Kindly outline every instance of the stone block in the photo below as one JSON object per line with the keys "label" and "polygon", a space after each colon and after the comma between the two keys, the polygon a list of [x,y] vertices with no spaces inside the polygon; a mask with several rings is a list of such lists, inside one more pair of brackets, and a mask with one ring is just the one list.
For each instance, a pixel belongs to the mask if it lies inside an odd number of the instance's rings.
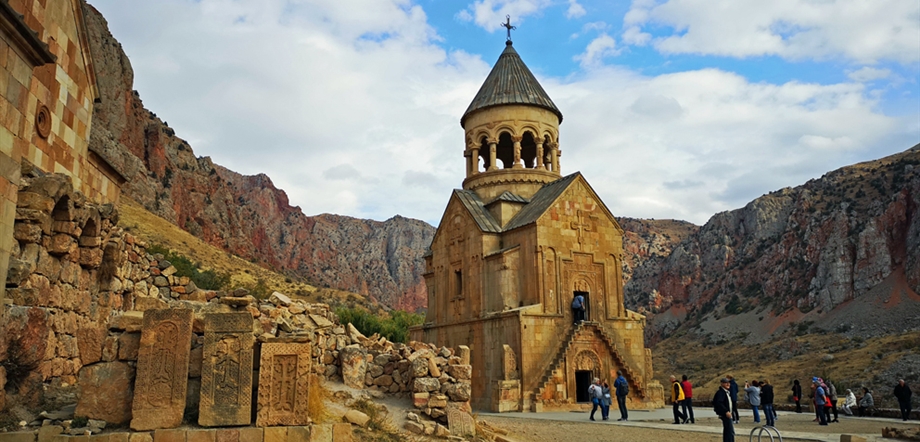
{"label": "stone block", "polygon": [[189,361],[189,367],[188,374],[190,378],[197,378],[201,377],[202,371],[202,364],[204,349],[200,345],[199,347],[195,347],[190,350]]}
{"label": "stone block", "polygon": [[111,433],[109,436],[109,442],[129,442],[129,433],[125,432],[118,432],[116,433]]}
{"label": "stone block", "polygon": [[183,429],[158,429],[153,432],[153,442],[187,442],[187,430]]}
{"label": "stone block", "polygon": [[411,421],[407,421],[404,425],[404,429],[410,432],[410,433],[419,434],[419,435],[424,434],[425,428],[421,423]]}
{"label": "stone block", "polygon": [[37,442],[52,442],[53,438],[58,435],[62,434],[63,430],[63,427],[58,425],[45,425],[40,427],[37,435]]}
{"label": "stone block", "polygon": [[[309,428],[310,432],[310,442],[332,442],[332,425],[328,424],[323,424],[319,425],[314,425]],[[288,440],[290,440],[290,430],[288,430]]]}
{"label": "stone block", "polygon": [[353,429],[351,425],[346,423],[336,423],[332,425],[332,438],[333,442],[354,442],[355,438]]}
{"label": "stone block", "polygon": [[133,389],[135,378],[135,369],[126,363],[122,362],[105,362],[82,367],[79,372],[79,392],[77,406],[75,412],[76,416],[85,416],[92,419],[99,419],[114,424],[125,424],[132,418],[132,402],[134,398]]}
{"label": "stone block", "polygon": [[471,396],[471,384],[467,382],[459,382],[461,383],[450,384],[448,387],[446,392],[452,401],[463,402],[470,400]]}
{"label": "stone block", "polygon": [[475,422],[470,414],[455,407],[449,407],[447,410],[448,428],[452,435],[463,436],[476,436],[476,431]]}
{"label": "stone block", "polygon": [[190,429],[187,433],[187,442],[216,442],[216,430],[210,429],[196,429],[194,430]]}
{"label": "stone block", "polygon": [[289,425],[309,425],[309,417],[307,413],[308,392],[312,350],[310,343],[268,341],[262,344],[260,359],[258,400],[256,426]]}
{"label": "stone block", "polygon": [[62,255],[72,253],[78,249],[78,245],[75,238],[68,234],[60,233],[52,236],[50,238],[45,246],[49,254],[54,255]]}
{"label": "stone block", "polygon": [[23,223],[16,223],[14,227],[14,239],[26,243],[38,243],[41,239],[42,233],[42,229],[40,225]]}
{"label": "stone block", "polygon": [[440,390],[440,383],[438,379],[425,377],[426,378],[417,378],[413,380],[413,392],[435,392]]}
{"label": "stone block", "polygon": [[101,265],[104,253],[101,248],[80,248],[80,253],[79,262],[81,266],[89,268],[95,268]]}
{"label": "stone block", "polygon": [[357,410],[348,410],[343,417],[345,421],[356,425],[360,427],[365,427],[370,420],[369,416],[362,412]]}
{"label": "stone block", "polygon": [[365,388],[365,380],[367,373],[367,353],[365,349],[357,345],[352,345],[341,349],[339,353],[339,358],[341,363],[343,382],[347,386],[353,388],[361,389]]}
{"label": "stone block", "polygon": [[252,332],[252,316],[246,312],[204,314],[204,327],[205,331],[203,353],[200,371],[202,384],[199,409],[199,425],[212,426],[249,425],[251,420],[253,356],[254,338]]}
{"label": "stone block", "polygon": [[134,432],[129,434],[129,442],[153,442],[152,432]]}
{"label": "stone block", "polygon": [[263,442],[287,442],[287,427],[265,427],[263,430]]}
{"label": "stone block", "polygon": [[472,365],[460,364],[458,365],[452,365],[448,366],[447,371],[450,376],[456,379],[461,380],[471,380],[472,374]]}
{"label": "stone block", "polygon": [[262,428],[254,427],[240,427],[239,430],[239,442],[263,442],[263,437],[264,433]]}
{"label": "stone block", "polygon": [[110,442],[111,437],[111,433],[105,433],[101,434],[93,434],[89,435],[88,439],[88,442]]}
{"label": "stone block", "polygon": [[413,395],[413,405],[417,408],[423,408],[427,407],[430,399],[430,393],[426,392],[414,392]]}
{"label": "stone block", "polygon": [[100,237],[90,236],[81,236],[78,241],[81,248],[93,248],[101,246],[102,241]]}
{"label": "stone block", "polygon": [[840,437],[840,442],[866,442],[867,440],[865,437],[853,435],[843,434]]}
{"label": "stone block", "polygon": [[429,400],[427,406],[431,408],[446,408],[448,400],[447,396],[441,395],[432,395]]}
{"label": "stone block", "polygon": [[142,330],[144,322],[144,312],[138,311],[127,311],[114,316],[110,317],[108,327],[114,330],[123,330],[129,332],[139,332]]}
{"label": "stone block", "polygon": [[36,442],[36,433],[29,431],[22,431],[18,432],[0,432],[0,442]]}
{"label": "stone block", "polygon": [[288,427],[287,434],[287,442],[312,442],[315,440],[323,440],[321,439],[314,439],[313,435],[322,432],[316,430],[323,425],[315,425],[311,427],[301,426],[294,426]]}
{"label": "stone block", "polygon": [[168,304],[164,301],[158,298],[152,297],[136,297],[134,305],[134,310],[142,312],[147,310],[158,309],[164,309],[168,308]]}
{"label": "stone block", "polygon": [[121,334],[118,338],[118,359],[125,361],[136,361],[137,359],[140,342],[140,333],[132,332],[127,332]]}
{"label": "stone block", "polygon": [[215,442],[240,442],[239,437],[239,430],[234,428],[235,429],[217,429],[216,432]]}
{"label": "stone block", "polygon": [[149,310],[143,313],[143,328],[138,356],[135,395],[133,403],[131,428],[137,431],[166,428],[175,428],[181,424],[186,401],[188,378],[188,364],[190,348],[193,313],[187,309],[167,309],[163,310]]}

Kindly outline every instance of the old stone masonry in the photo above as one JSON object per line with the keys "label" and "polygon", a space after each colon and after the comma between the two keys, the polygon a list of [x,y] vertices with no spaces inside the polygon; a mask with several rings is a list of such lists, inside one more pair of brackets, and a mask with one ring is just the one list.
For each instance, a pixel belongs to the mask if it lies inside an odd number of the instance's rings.
{"label": "old stone masonry", "polygon": [[0,426],[19,425],[23,431],[0,433],[0,442],[61,442],[100,433],[98,442],[223,441],[233,442],[351,440],[351,423],[365,424],[366,418],[345,415],[347,423],[319,424],[310,413],[312,400],[324,400],[310,391],[328,380],[380,395],[399,395],[411,398],[425,420],[413,413],[407,430],[442,435],[474,433],[469,415],[472,371],[468,347],[459,346],[455,349],[416,342],[405,345],[376,336],[366,337],[349,324],[341,325],[328,305],[302,303],[277,292],[263,302],[240,290],[230,293],[200,290],[160,255],[147,254],[146,245],[117,226],[118,213],[114,206],[94,204],[74,190],[69,177],[32,170],[21,176],[15,219],[14,238],[0,321],[0,415],[6,418]]}

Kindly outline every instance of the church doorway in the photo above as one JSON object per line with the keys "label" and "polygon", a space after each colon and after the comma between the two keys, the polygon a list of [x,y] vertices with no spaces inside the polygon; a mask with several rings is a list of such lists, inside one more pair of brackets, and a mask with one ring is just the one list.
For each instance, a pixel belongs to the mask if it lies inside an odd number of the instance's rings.
{"label": "church doorway", "polygon": [[584,321],[591,321],[591,315],[589,297],[589,292],[583,291],[574,291],[573,297],[576,297],[580,295],[583,296],[584,302]]}
{"label": "church doorway", "polygon": [[578,370],[575,372],[576,390],[576,402],[581,403],[590,402],[590,398],[588,396],[588,389],[592,382],[592,372],[588,370]]}

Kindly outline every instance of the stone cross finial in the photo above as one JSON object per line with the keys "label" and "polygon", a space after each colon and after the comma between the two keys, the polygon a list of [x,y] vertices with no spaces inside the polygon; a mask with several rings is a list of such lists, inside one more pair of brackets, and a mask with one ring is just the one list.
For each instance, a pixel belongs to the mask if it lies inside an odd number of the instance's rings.
{"label": "stone cross finial", "polygon": [[507,30],[507,41],[511,42],[511,31],[516,29],[516,26],[512,26],[510,23],[510,15],[506,15],[506,23],[505,23],[500,24],[501,26],[506,28]]}

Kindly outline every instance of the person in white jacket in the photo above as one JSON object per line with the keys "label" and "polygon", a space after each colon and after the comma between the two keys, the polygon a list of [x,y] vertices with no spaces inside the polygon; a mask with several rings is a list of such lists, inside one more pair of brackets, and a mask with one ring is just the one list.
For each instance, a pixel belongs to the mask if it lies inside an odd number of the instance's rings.
{"label": "person in white jacket", "polygon": [[847,392],[844,405],[843,405],[842,409],[847,416],[853,416],[853,411],[850,409],[857,406],[857,403],[855,395],[849,388],[845,391]]}

